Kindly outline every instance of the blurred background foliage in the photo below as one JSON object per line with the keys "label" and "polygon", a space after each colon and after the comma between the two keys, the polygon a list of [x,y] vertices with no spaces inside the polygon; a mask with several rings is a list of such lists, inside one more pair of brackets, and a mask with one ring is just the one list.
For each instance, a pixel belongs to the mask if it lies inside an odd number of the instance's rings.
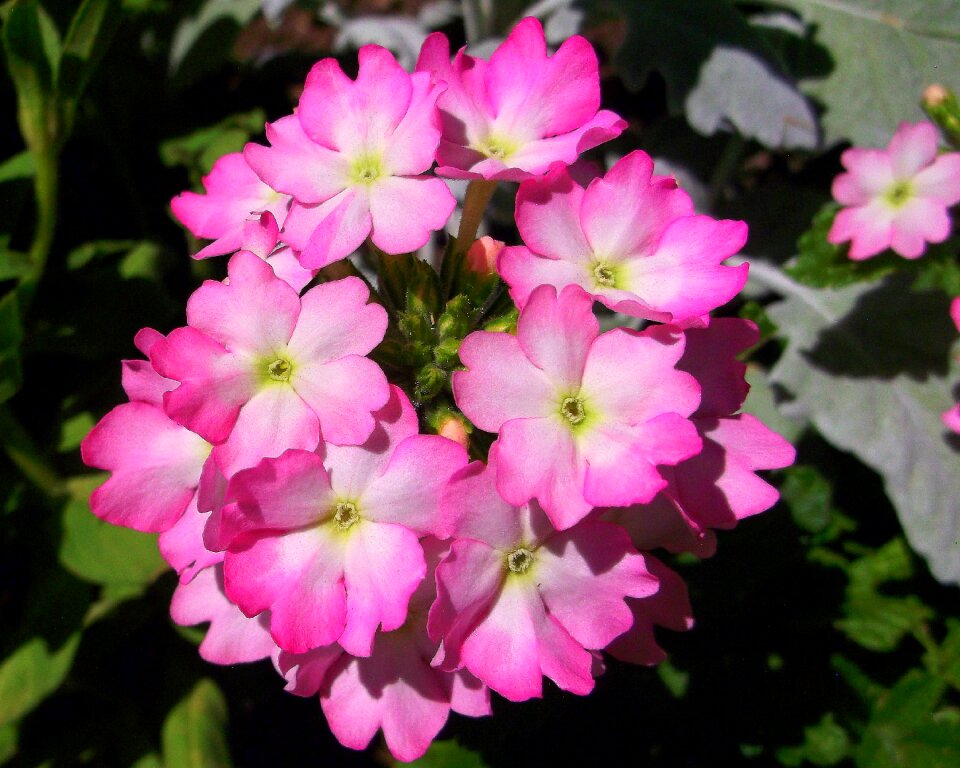
{"label": "blurred background foliage", "polygon": [[[751,354],[748,409],[797,442],[798,464],[775,477],[784,499],[775,509],[721,536],[718,556],[669,558],[689,583],[698,626],[686,634],[662,634],[671,661],[651,670],[610,661],[592,696],[580,699],[547,686],[544,699],[513,706],[496,700],[494,719],[452,718],[422,766],[597,765],[960,766],[960,602],[960,455],[938,421],[958,380],[946,304],[960,289],[956,237],[915,263],[885,256],[857,265],[823,238],[833,216],[828,187],[847,144],[884,145],[900,120],[920,120],[919,94],[930,81],[960,87],[960,5],[953,0],[539,0],[294,2],[287,0],[10,0],[0,5],[4,62],[0,83],[0,593],[0,765],[61,766],[391,765],[390,756],[376,743],[364,754],[341,748],[326,729],[317,702],[288,696],[268,663],[217,669],[195,653],[203,630],[175,628],[166,614],[175,581],[156,552],[155,537],[106,526],[90,514],[86,497],[103,478],[82,467],[77,445],[96,420],[122,399],[118,360],[136,356],[132,335],[145,325],[165,332],[182,322],[185,299],[202,278],[222,276],[224,265],[187,259],[197,247],[169,214],[170,197],[199,183],[216,158],[262,136],[263,122],[290,112],[310,64],[335,55],[350,72],[359,45],[380,42],[411,68],[424,35],[437,28],[485,56],[522,15],[539,15],[553,44],[576,32],[587,36],[601,56],[605,105],[626,117],[631,128],[595,157],[602,161],[641,147],[690,192],[701,212],[749,221],[750,290],[723,312],[757,319],[765,339]],[[510,189],[496,197],[489,228],[512,243]]]}

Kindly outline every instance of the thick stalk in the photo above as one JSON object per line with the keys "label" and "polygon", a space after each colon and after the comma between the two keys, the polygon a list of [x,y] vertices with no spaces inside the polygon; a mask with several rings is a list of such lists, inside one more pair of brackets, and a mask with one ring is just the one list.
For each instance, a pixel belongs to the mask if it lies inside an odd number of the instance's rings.
{"label": "thick stalk", "polygon": [[454,250],[461,253],[465,253],[476,239],[477,232],[488,204],[497,185],[497,181],[483,180],[472,180],[467,187],[460,224],[455,243]]}

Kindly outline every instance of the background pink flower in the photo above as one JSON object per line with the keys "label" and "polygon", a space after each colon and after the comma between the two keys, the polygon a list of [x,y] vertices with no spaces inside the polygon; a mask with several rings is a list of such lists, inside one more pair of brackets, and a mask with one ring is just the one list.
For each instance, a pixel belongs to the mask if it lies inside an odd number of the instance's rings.
{"label": "background pink flower", "polygon": [[845,207],[838,213],[828,234],[828,240],[835,244],[851,241],[849,256],[855,260],[867,259],[889,248],[905,258],[918,258],[925,252],[927,243],[940,243],[950,235],[951,224],[947,209],[960,201],[960,153],[938,154],[937,129],[930,123],[911,124],[904,122],[899,127],[885,150],[853,148],[844,152],[840,159],[847,171],[835,178],[832,189],[834,198]]}

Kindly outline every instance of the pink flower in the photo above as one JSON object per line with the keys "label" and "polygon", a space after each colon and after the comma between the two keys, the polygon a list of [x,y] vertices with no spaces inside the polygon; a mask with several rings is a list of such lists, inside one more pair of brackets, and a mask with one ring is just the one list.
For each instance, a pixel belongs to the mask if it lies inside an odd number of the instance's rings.
{"label": "pink flower", "polygon": [[291,198],[278,192],[259,179],[240,153],[232,153],[217,159],[210,173],[202,179],[207,194],[199,194],[189,191],[183,192],[170,202],[175,217],[196,237],[215,240],[194,256],[199,259],[235,252],[241,248],[245,223],[257,220],[262,212],[268,212],[282,225],[286,217]]}
{"label": "pink flower", "polygon": [[443,134],[437,154],[439,175],[459,179],[495,179],[517,181],[545,173],[553,163],[573,164],[579,154],[619,135],[627,124],[613,112],[600,110],[600,89],[598,63],[592,47],[583,37],[575,36],[565,41],[553,56],[548,56],[542,26],[536,18],[523,19],[487,61],[469,56],[461,49],[451,63],[448,39],[441,33],[430,34],[423,44],[416,70],[430,73],[448,86],[438,101],[442,119]]}
{"label": "pink flower", "polygon": [[417,435],[417,414],[399,389],[392,388],[393,399],[379,415],[378,427],[363,446],[347,447],[326,445],[326,456],[295,449],[234,475],[226,495],[234,500],[223,508],[220,534],[228,545],[225,562],[226,592],[248,616],[270,609],[272,634],[280,648],[297,654],[335,642],[354,655],[369,656],[378,625],[391,632],[406,621],[408,601],[427,571],[418,539],[434,530],[441,491],[450,475],[467,461],[463,447],[436,435]]}
{"label": "pink flower", "polygon": [[[146,532],[165,531],[176,524],[194,502],[202,469],[211,452],[210,443],[169,418],[162,408],[162,396],[177,383],[163,378],[144,360],[129,360],[123,364],[123,385],[132,402],[117,406],[102,418],[81,443],[81,456],[87,466],[111,472],[111,477],[91,494],[90,506],[95,515],[111,523]],[[149,354],[164,337],[153,329],[143,329],[136,335],[135,342],[142,353]]]}
{"label": "pink flower", "polygon": [[[943,414],[942,418],[944,424],[954,432],[960,433],[960,404],[956,406]],[[953,321],[958,330],[960,330],[960,297],[955,297],[952,302],[950,309],[950,314]]]}
{"label": "pink flower", "polygon": [[653,595],[638,599],[628,599],[627,603],[633,613],[634,623],[630,629],[607,646],[606,651],[622,661],[649,666],[665,661],[667,655],[657,643],[654,628],[660,626],[679,632],[691,629],[694,622],[687,588],[682,578],[650,555],[646,555],[646,565],[649,572],[658,580],[659,588]]}
{"label": "pink flower", "polygon": [[294,250],[279,242],[279,226],[272,213],[264,212],[257,220],[245,222],[239,250],[251,252],[270,264],[277,276],[299,293],[312,279],[318,270],[303,268]]}
{"label": "pink flower", "polygon": [[658,584],[620,526],[588,520],[558,534],[535,501],[518,507],[505,502],[497,492],[497,475],[504,471],[496,443],[491,449],[489,467],[477,461],[455,474],[443,498],[444,523],[455,539],[448,554],[437,568],[437,597],[427,620],[431,638],[443,641],[434,663],[444,670],[466,669],[504,697],[516,702],[541,695],[544,674],[564,690],[583,695],[593,689],[594,654],[587,649],[601,649],[632,626],[634,619],[625,597],[645,597],[655,592]]}
{"label": "pink flower", "polygon": [[855,260],[867,259],[889,248],[905,258],[919,258],[925,251],[927,243],[940,243],[950,235],[951,223],[947,209],[960,201],[960,153],[938,154],[937,128],[926,122],[914,124],[901,123],[885,150],[853,148],[844,152],[840,160],[848,172],[835,177],[832,188],[833,198],[846,207],[839,211],[828,234],[828,241],[835,244],[851,241],[849,256]]}
{"label": "pink flower", "polygon": [[190,582],[180,584],[174,592],[170,608],[171,618],[180,626],[190,626],[209,622],[210,626],[199,648],[200,657],[212,663],[227,665],[257,661],[271,656],[278,650],[269,633],[269,615],[265,614],[249,619],[225,595],[223,583],[223,569],[220,564],[201,570]]}
{"label": "pink flower", "polygon": [[504,248],[498,266],[515,302],[522,308],[533,289],[546,283],[560,289],[567,285],[578,285],[612,310],[634,316],[666,322],[694,319],[723,304],[738,293],[747,279],[747,265],[724,267],[723,260],[735,254],[746,242],[747,228],[743,222],[695,216],[690,198],[672,179],[653,177],[653,161],[642,151],[634,151],[617,162],[603,178],[596,178],[584,189],[560,166],[541,178],[522,183],[517,196],[516,221],[526,246]]}
{"label": "pink flower", "polygon": [[648,501],[667,484],[657,466],[674,464],[700,451],[701,443],[692,424],[686,418],[699,404],[699,389],[693,377],[674,368],[683,351],[683,338],[676,328],[661,325],[638,333],[620,328],[600,335],[590,297],[575,284],[559,292],[551,285],[535,289],[519,317],[516,336],[505,333],[476,332],[465,338],[458,353],[467,370],[453,373],[453,388],[457,405],[478,428],[499,434],[498,491],[516,507],[535,497],[558,529],[565,529],[581,520],[595,506],[616,506]]}
{"label": "pink flower", "polygon": [[438,645],[430,641],[425,628],[425,613],[436,594],[434,572],[437,558],[447,547],[430,537],[423,542],[430,570],[410,602],[410,615],[403,627],[388,633],[376,633],[372,654],[365,658],[352,657],[335,646],[297,655],[280,652],[276,666],[288,682],[287,690],[301,696],[319,695],[322,708],[332,731],[343,745],[356,749],[364,749],[378,730],[382,730],[389,750],[396,759],[407,761],[421,757],[446,722],[450,711],[474,717],[490,715],[489,689],[467,671],[447,672],[431,667],[430,662]]}
{"label": "pink flower", "polygon": [[220,444],[229,438],[241,413],[245,414],[242,437],[258,440],[261,433],[279,435],[289,443],[317,445],[321,427],[326,441],[356,444],[363,442],[374,428],[373,412],[385,404],[390,393],[383,373],[374,362],[364,357],[382,340],[387,320],[382,306],[367,303],[369,291],[360,279],[349,278],[316,286],[301,298],[259,258],[243,250],[232,257],[228,265],[229,284],[208,280],[188,299],[186,327],[176,329],[151,349],[151,361],[161,374],[180,383],[178,387],[164,394],[164,408],[171,417],[211,442]]}
{"label": "pink flower", "polygon": [[266,125],[270,148],[249,143],[243,156],[268,185],[293,196],[295,202],[284,225],[283,240],[299,251],[303,266],[314,270],[344,257],[360,246],[368,235],[377,247],[392,255],[415,250],[426,243],[432,231],[443,228],[456,203],[443,180],[420,175],[431,169],[440,135],[436,101],[444,86],[432,85],[426,73],[407,74],[385,48],[369,44],[359,50],[359,73],[355,82],[347,78],[334,58],[320,60],[310,71],[296,114]]}
{"label": "pink flower", "polygon": [[694,375],[702,388],[702,402],[691,418],[703,440],[703,448],[700,453],[672,467],[662,468],[668,484],[652,504],[610,511],[604,518],[621,523],[630,531],[635,544],[643,550],[664,547],[672,551],[691,551],[702,556],[712,555],[715,544],[712,529],[734,527],[739,520],[770,508],[778,499],[778,491],[755,473],[759,470],[783,468],[793,463],[796,454],[792,446],[750,414],[738,413],[748,390],[744,377],[745,366],[736,356],[757,342],[759,332],[751,321],[734,318],[713,319],[708,327],[686,330],[686,349],[677,367]]}

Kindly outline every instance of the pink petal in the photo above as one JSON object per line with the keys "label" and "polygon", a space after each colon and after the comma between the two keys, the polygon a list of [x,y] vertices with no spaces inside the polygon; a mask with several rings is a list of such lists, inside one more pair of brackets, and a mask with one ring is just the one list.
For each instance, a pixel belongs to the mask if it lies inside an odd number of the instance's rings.
{"label": "pink petal", "polygon": [[579,265],[569,261],[538,256],[523,246],[503,248],[498,258],[498,271],[510,288],[510,295],[519,309],[523,309],[531,292],[541,285],[553,285],[558,292],[568,285],[578,285],[586,291],[590,291],[592,282],[586,269]]}
{"label": "pink petal", "polygon": [[298,696],[305,697],[316,695],[323,686],[329,670],[345,653],[339,645],[334,644],[312,650],[302,654],[294,654],[281,650],[274,657],[275,668],[287,682],[284,690]]}
{"label": "pink petal", "polygon": [[[483,177],[514,181],[521,181],[531,176],[546,173],[553,164],[558,162],[567,165],[573,165],[581,154],[618,136],[627,126],[627,122],[611,111],[601,110],[592,118],[574,131],[547,138],[538,139],[525,144],[508,158],[510,168],[504,173],[496,173],[482,172]],[[437,168],[438,175],[448,175],[443,168]],[[473,171],[480,171],[483,164],[474,167]]]}
{"label": "pink petal", "polygon": [[463,49],[451,63],[449,42],[444,34],[437,32],[428,36],[422,45],[416,68],[418,72],[430,72],[433,80],[445,82],[448,88],[440,95],[438,103],[441,113],[443,135],[447,142],[465,146],[487,134],[494,114],[487,98],[486,81],[487,62],[467,55]]}
{"label": "pink petal", "polygon": [[550,259],[559,259],[576,264],[584,263],[588,260],[591,249],[581,228],[580,211],[584,190],[570,176],[565,166],[559,164],[542,178],[524,181],[519,188],[516,199],[516,221],[521,236],[525,244],[535,253]]}
{"label": "pink petal", "polygon": [[276,459],[264,459],[256,467],[238,472],[229,482],[227,496],[236,502],[225,506],[222,513],[219,544],[220,548],[227,546],[243,533],[261,531],[290,531],[317,523],[327,518],[335,498],[320,457],[311,451],[289,450]]}
{"label": "pink petal", "polygon": [[750,321],[737,318],[714,318],[707,328],[685,330],[686,344],[683,356],[677,364],[678,369],[691,373],[697,380],[702,390],[700,404],[695,415],[708,416],[726,416],[738,411],[747,395],[749,388],[744,379],[746,365],[738,360],[737,356],[759,341],[759,332],[755,324]]}
{"label": "pink petal", "polygon": [[396,385],[390,385],[390,398],[387,404],[375,413],[376,425],[368,439],[361,446],[341,446],[328,444],[325,449],[324,465],[331,479],[331,484],[339,497],[358,499],[365,494],[368,488],[385,470],[397,446],[408,437],[417,434],[419,430],[418,419],[415,409],[405,394]]}
{"label": "pink petal", "polygon": [[883,150],[871,149],[853,148],[845,151],[841,156],[841,162],[849,172],[849,178],[842,182],[837,181],[844,176],[840,176],[835,180],[834,197],[841,203],[847,205],[860,205],[881,194],[896,181],[889,156]]}
{"label": "pink petal", "polygon": [[948,207],[960,202],[960,153],[955,152],[938,156],[932,164],[923,169],[913,178],[912,183],[917,195],[935,200]]}
{"label": "pink petal", "polygon": [[584,369],[581,392],[588,417],[595,410],[598,418],[619,423],[632,424],[646,421],[664,412],[688,415],[696,409],[700,401],[700,387],[692,376],[674,368],[684,351],[684,337],[672,326],[654,326],[640,333],[621,328],[612,330],[599,336],[590,349]]}
{"label": "pink petal", "polygon": [[635,552],[626,531],[614,524],[595,521],[585,521],[570,530],[552,537],[536,550],[534,564],[539,592],[549,612],[577,642],[590,649],[602,649],[616,637],[630,628],[634,617],[625,601],[625,597],[644,597],[655,593],[658,587],[657,579],[646,568],[644,558]]}
{"label": "pink petal", "polygon": [[344,553],[340,536],[326,527],[313,527],[281,535],[261,534],[261,538],[249,538],[241,548],[228,550],[224,564],[226,594],[249,617],[269,609],[271,613],[270,628],[273,640],[284,650],[299,654],[335,642],[343,631],[347,615],[343,573]]}
{"label": "pink petal", "polygon": [[657,644],[654,633],[654,626],[663,626],[676,631],[685,631],[693,626],[692,612],[686,587],[681,577],[649,555],[646,559],[649,570],[659,579],[660,587],[656,594],[642,599],[627,601],[634,615],[634,624],[630,630],[607,646],[606,651],[620,660],[635,664],[650,665],[659,663],[666,659],[666,654]]}
{"label": "pink petal", "polygon": [[453,473],[467,464],[468,458],[463,447],[445,438],[434,435],[416,435],[405,439],[395,450],[383,474],[372,482],[361,497],[367,518],[381,522],[401,524],[420,535],[437,531],[439,526],[440,496]]}
{"label": "pink petal", "polygon": [[242,406],[256,391],[258,384],[247,360],[231,354],[224,347],[197,330],[188,326],[176,329],[152,349],[151,361],[159,374],[181,382],[176,389],[163,393],[164,409],[169,416],[212,443],[220,443],[228,438]]}
{"label": "pink petal", "polygon": [[277,278],[269,265],[251,253],[241,251],[232,257],[228,264],[229,284],[206,280],[193,294],[187,302],[187,318],[189,326],[197,329],[232,352],[267,356],[276,350],[285,347],[296,325],[300,309],[300,302],[296,293],[289,285]]}
{"label": "pink petal", "polygon": [[295,251],[289,247],[283,247],[266,257],[266,261],[271,267],[277,277],[285,282],[299,293],[315,276],[316,270],[307,269],[302,266]]}
{"label": "pink petal", "polygon": [[690,216],[674,220],[668,225],[653,254],[627,261],[628,288],[657,310],[669,312],[677,319],[687,319],[703,315],[727,302],[741,290],[747,279],[748,264],[735,267],[723,266],[722,261],[738,252],[746,241],[747,227],[743,221],[717,220],[704,216]]}
{"label": "pink petal", "polygon": [[552,286],[541,286],[531,294],[517,323],[517,339],[524,353],[534,365],[541,369],[554,387],[559,391],[573,393],[578,391],[589,349],[599,332],[599,324],[592,311],[593,300],[578,286],[568,286],[559,292]]}
{"label": "pink petal", "polygon": [[505,421],[515,418],[546,416],[554,410],[553,387],[543,371],[533,365],[521,349],[516,337],[509,334],[478,331],[467,336],[460,345],[459,357],[468,370],[453,372],[452,387],[457,405],[478,428],[495,433]]}
{"label": "pink petal", "polygon": [[369,290],[360,278],[350,276],[339,280],[322,283],[312,288],[302,297],[300,314],[297,325],[289,341],[290,354],[298,360],[313,363],[324,363],[351,355],[366,355],[382,341],[387,325],[387,314],[381,305],[368,303]]}
{"label": "pink petal", "polygon": [[895,177],[899,179],[909,179],[923,168],[931,164],[937,156],[938,144],[937,130],[931,123],[925,122],[914,124],[903,122],[898,127],[887,148]]}
{"label": "pink petal", "polygon": [[429,610],[427,627],[430,637],[436,641],[443,640],[443,646],[434,664],[449,672],[461,667],[460,650],[463,642],[485,616],[500,590],[504,580],[506,571],[502,553],[478,541],[461,539],[454,541],[449,552],[436,569],[437,598]]}
{"label": "pink petal", "polygon": [[[364,520],[349,534],[344,565],[345,580],[347,595],[347,614],[345,628],[338,641],[345,650],[355,656],[366,656],[371,654],[374,634],[380,624],[385,633],[399,628],[406,620],[409,600],[426,573],[426,566],[423,554],[415,533],[400,525],[385,524]],[[363,517],[365,510],[361,501],[359,513]]]}
{"label": "pink petal", "polygon": [[418,72],[411,76],[413,90],[409,107],[398,125],[392,132],[384,149],[383,160],[385,170],[392,176],[414,176],[428,171],[433,165],[441,134],[440,117],[436,106],[437,98],[445,89],[444,85],[432,84],[428,72]]}
{"label": "pink petal", "polygon": [[292,207],[284,233],[284,240],[300,251],[300,263],[307,269],[318,269],[347,256],[358,248],[370,233],[372,225],[368,200],[365,190],[352,188],[347,189],[318,206],[304,206],[296,204]]}
{"label": "pink petal", "polygon": [[223,588],[222,566],[214,566],[201,572],[190,583],[181,583],[174,592],[170,609],[172,620],[183,627],[209,622],[210,626],[199,648],[200,656],[208,662],[227,665],[257,661],[269,657],[276,648],[269,632],[268,617],[264,615],[249,619],[227,598]]}
{"label": "pink petal", "polygon": [[111,523],[147,532],[156,532],[168,529],[178,521],[191,501],[199,481],[200,470],[210,451],[210,445],[200,437],[170,420],[160,408],[146,403],[134,402],[114,407],[88,434],[81,443],[81,456],[87,466],[110,471],[112,476],[91,494],[90,509],[99,517]]}
{"label": "pink petal", "polygon": [[502,426],[499,439],[497,489],[504,499],[518,507],[534,497],[538,500],[554,526],[559,530],[569,527],[583,518],[594,506],[584,499],[583,491],[586,465],[569,428],[559,417],[547,419],[513,419]]}
{"label": "pink petal", "polygon": [[699,452],[702,444],[693,423],[674,413],[665,413],[649,421],[632,427],[617,425],[606,425],[597,428],[581,439],[581,451],[587,465],[583,494],[587,501],[596,506],[624,506],[635,503],[648,503],[667,484],[656,465],[673,465]]}
{"label": "pink petal", "polygon": [[364,45],[359,52],[359,72],[355,82],[344,75],[335,59],[325,59],[315,64],[308,75],[297,113],[305,132],[314,142],[352,156],[384,146],[409,109],[413,94],[412,78],[400,66],[388,50],[378,45]]}
{"label": "pink petal", "polygon": [[291,383],[296,391],[313,410],[319,419],[324,440],[340,445],[359,445],[369,437],[376,425],[372,414],[386,404],[390,396],[390,389],[383,371],[370,359],[353,354],[339,359],[323,363],[309,363],[298,367],[291,378]]}
{"label": "pink petal", "polygon": [[203,535],[204,529],[209,513],[201,513],[197,507],[197,498],[195,495],[180,520],[158,537],[158,546],[162,556],[178,575],[181,583],[190,582],[199,572],[208,567],[222,562],[224,556],[222,552],[212,552],[204,546]]}
{"label": "pink petal", "polygon": [[454,536],[458,539],[471,539],[482,542],[495,549],[506,550],[522,539],[522,526],[515,507],[503,500],[495,488],[497,461],[492,453],[489,466],[476,460],[454,474],[444,491],[442,500],[443,532],[445,536]]}
{"label": "pink petal", "polygon": [[[134,360],[122,360],[122,386],[129,400],[145,402],[162,407],[163,393],[175,387],[178,382],[161,376],[153,367],[149,360]],[[151,328],[143,328],[135,335],[134,344],[148,358],[155,344],[164,339],[163,335]]]}
{"label": "pink petal", "polygon": [[952,226],[950,217],[942,204],[928,198],[915,197],[907,202],[897,212],[893,223],[891,247],[897,253],[907,258],[917,258],[925,252],[927,243],[937,243],[945,241],[949,237]]}
{"label": "pink petal", "polygon": [[865,260],[887,249],[890,245],[892,238],[892,218],[889,208],[883,203],[875,201],[865,206],[843,209],[838,212],[827,236],[828,241],[834,244],[838,244],[851,240],[849,255],[852,260]]}
{"label": "pink petal", "polygon": [[443,180],[431,177],[386,177],[372,184],[369,191],[369,207],[372,224],[371,238],[374,244],[388,254],[397,254],[415,251],[427,243],[432,232],[443,229],[456,205],[456,200]]}
{"label": "pink petal", "polygon": [[693,207],[688,194],[674,186],[652,183],[653,163],[647,153],[637,150],[620,159],[603,177],[592,181],[583,196],[580,216],[584,232],[590,244],[590,251],[612,260],[632,254],[646,253],[653,249],[667,225],[675,219],[693,214]]}
{"label": "pink petal", "polygon": [[310,139],[304,131],[297,115],[289,115],[266,125],[266,134],[271,146],[267,147],[256,144],[247,144],[244,150],[244,157],[260,178],[272,187],[293,196],[301,204],[319,204],[338,194],[347,186],[349,163],[343,155]]}
{"label": "pink petal", "polygon": [[424,661],[410,632],[379,634],[373,654],[369,659],[351,659],[345,655],[330,671],[328,685],[321,692],[321,705],[333,733],[346,746],[356,749],[363,749],[381,726],[389,750],[396,759],[406,761],[421,757],[447,720],[449,709],[448,698],[439,674]]}
{"label": "pink petal", "polygon": [[527,17],[517,24],[508,37],[491,56],[486,79],[491,107],[496,115],[498,127],[508,135],[539,137],[566,133],[576,129],[596,114],[600,104],[598,63],[593,48],[582,36],[569,38],[552,57],[548,57],[542,26],[537,18]]}

